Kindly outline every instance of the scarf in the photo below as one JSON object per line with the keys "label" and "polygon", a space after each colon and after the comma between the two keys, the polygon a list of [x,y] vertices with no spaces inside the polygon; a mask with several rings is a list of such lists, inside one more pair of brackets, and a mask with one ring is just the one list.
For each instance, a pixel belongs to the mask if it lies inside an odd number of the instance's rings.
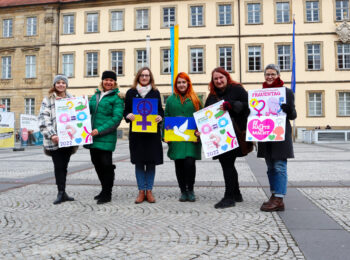
{"label": "scarf", "polygon": [[149,93],[152,88],[150,84],[146,86],[142,86],[139,84],[137,84],[136,88],[138,92],[141,96],[143,98]]}
{"label": "scarf", "polygon": [[263,84],[263,88],[274,88],[283,87],[284,85],[284,83],[280,78],[279,76],[278,79],[277,77],[271,85],[268,85],[266,81]]}

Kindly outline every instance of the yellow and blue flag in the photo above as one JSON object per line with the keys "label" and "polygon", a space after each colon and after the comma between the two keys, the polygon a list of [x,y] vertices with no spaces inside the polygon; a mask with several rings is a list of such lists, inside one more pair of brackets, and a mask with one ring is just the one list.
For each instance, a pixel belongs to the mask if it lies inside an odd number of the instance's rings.
{"label": "yellow and blue flag", "polygon": [[138,98],[134,98],[133,101],[133,114],[135,115],[135,119],[132,123],[132,132],[136,132],[155,133],[157,132],[157,124],[155,120],[158,114],[158,99],[150,99]]}
{"label": "yellow and blue flag", "polygon": [[197,142],[198,140],[196,136],[195,137],[195,132],[197,128],[195,121],[193,117],[167,117],[165,118],[164,127],[164,140],[167,141],[178,141]]}

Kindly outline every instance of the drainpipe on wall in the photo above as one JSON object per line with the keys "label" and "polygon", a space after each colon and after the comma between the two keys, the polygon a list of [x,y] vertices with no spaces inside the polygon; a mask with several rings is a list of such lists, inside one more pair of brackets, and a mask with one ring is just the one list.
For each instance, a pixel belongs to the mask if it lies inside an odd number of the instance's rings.
{"label": "drainpipe on wall", "polygon": [[57,33],[56,40],[57,44],[56,53],[57,51],[56,56],[57,54],[56,59],[56,74],[60,73],[59,72],[59,54],[60,38],[60,33],[59,35],[60,29],[60,13],[61,3],[58,3],[57,16]]}

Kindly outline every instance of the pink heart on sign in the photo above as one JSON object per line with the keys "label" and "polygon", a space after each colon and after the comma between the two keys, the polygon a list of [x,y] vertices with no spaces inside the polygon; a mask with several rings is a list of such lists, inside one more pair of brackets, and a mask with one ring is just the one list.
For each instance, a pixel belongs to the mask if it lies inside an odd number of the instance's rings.
{"label": "pink heart on sign", "polygon": [[254,108],[254,111],[255,109],[258,113],[257,116],[261,116],[262,115],[261,112],[265,107],[266,104],[264,100],[259,100],[258,103]]}
{"label": "pink heart on sign", "polygon": [[256,139],[261,140],[265,139],[266,137],[270,135],[270,134],[274,129],[274,121],[270,119],[266,119],[262,121],[261,121],[258,119],[252,119],[248,124],[248,130],[251,134],[251,135],[255,137]]}

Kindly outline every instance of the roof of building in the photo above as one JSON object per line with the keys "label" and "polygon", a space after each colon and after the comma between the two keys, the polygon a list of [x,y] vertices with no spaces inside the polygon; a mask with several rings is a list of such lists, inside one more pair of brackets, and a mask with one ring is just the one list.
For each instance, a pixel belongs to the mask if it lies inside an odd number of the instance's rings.
{"label": "roof of building", "polygon": [[1,0],[0,3],[0,7],[7,7],[18,6],[31,5],[46,4],[61,3],[78,2],[82,2],[82,0]]}

